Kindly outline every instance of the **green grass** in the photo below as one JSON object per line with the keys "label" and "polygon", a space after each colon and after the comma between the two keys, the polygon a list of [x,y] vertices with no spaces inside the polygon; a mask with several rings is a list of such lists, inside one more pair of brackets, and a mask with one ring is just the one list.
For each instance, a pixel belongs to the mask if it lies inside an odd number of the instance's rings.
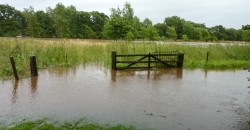
{"label": "green grass", "polygon": [[[14,58],[16,63],[18,74],[22,77],[29,76],[29,57],[33,55],[37,56],[37,63],[39,68],[45,68],[50,65],[63,66],[75,66],[80,64],[89,63],[94,63],[103,64],[107,68],[111,68],[111,51],[115,50],[119,54],[143,54],[157,52],[163,52],[177,50],[185,54],[184,63],[184,68],[203,68],[222,69],[237,68],[250,67],[250,46],[234,45],[222,45],[218,44],[212,45],[194,46],[186,45],[166,44],[144,43],[131,43],[121,42],[85,40],[57,39],[43,39],[21,38],[0,38],[0,78],[4,79],[12,77],[12,71],[9,59],[12,55]],[[206,61],[206,53],[209,52],[209,62]]]}
{"label": "green grass", "polygon": [[18,123],[14,123],[11,125],[4,126],[0,126],[0,130],[133,130],[137,129],[136,127],[129,125],[114,125],[102,124],[87,122],[83,120],[76,121],[72,122],[67,122],[61,123],[50,121],[46,119],[42,120],[30,121],[23,121]]}

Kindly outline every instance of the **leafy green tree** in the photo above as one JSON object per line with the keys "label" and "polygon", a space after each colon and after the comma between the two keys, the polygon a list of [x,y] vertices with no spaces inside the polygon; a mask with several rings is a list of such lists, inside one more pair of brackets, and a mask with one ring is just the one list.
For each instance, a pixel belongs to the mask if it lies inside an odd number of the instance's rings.
{"label": "leafy green tree", "polygon": [[202,34],[203,40],[210,38],[211,36],[208,30],[204,28],[200,28],[200,30]]}
{"label": "leafy green tree", "polygon": [[242,30],[242,37],[243,41],[250,42],[250,30]]}
{"label": "leafy green tree", "polygon": [[122,10],[118,7],[117,9],[112,8],[111,10],[111,14],[110,19],[105,25],[104,27],[103,34],[106,38],[113,39],[125,39],[126,36],[129,31],[131,31],[134,35],[137,30],[135,28],[136,23],[134,18],[134,14],[133,10],[131,6],[128,2],[126,2]]}
{"label": "leafy green tree", "polygon": [[175,28],[176,27],[167,27],[167,31],[166,34],[167,32],[167,37],[170,39],[176,40],[177,38],[177,34]]}
{"label": "leafy green tree", "polygon": [[30,6],[29,8],[25,9],[24,8],[23,15],[26,19],[26,25],[27,25],[25,30],[25,34],[26,36],[35,37],[40,37],[41,29],[40,25],[38,21],[37,16],[35,13],[34,8]]}
{"label": "leafy green tree", "polygon": [[159,35],[156,29],[152,26],[146,26],[148,27],[143,27],[142,30],[142,38],[146,40],[158,40],[159,39]]}
{"label": "leafy green tree", "polygon": [[189,40],[187,35],[185,33],[182,37],[183,42],[184,41],[188,41]]}
{"label": "leafy green tree", "polygon": [[98,12],[96,11],[92,11],[94,12],[90,12],[90,23],[91,21],[90,25],[91,29],[96,33],[96,37],[99,38],[103,38],[102,34],[105,23],[109,20],[109,17],[103,13]]}
{"label": "leafy green tree", "polygon": [[131,41],[134,40],[134,34],[130,31],[129,31],[126,36],[125,38],[127,41]]}
{"label": "leafy green tree", "polygon": [[153,25],[151,20],[147,18],[145,18],[143,22],[143,25],[147,27],[150,26],[152,26]]}
{"label": "leafy green tree", "polygon": [[187,35],[189,37],[187,38],[194,39],[195,39],[195,35],[194,37],[195,33],[195,28],[192,23],[188,22],[184,22],[183,25],[183,34]]}
{"label": "leafy green tree", "polygon": [[25,27],[25,20],[20,11],[16,10],[15,8],[8,5],[0,4],[0,36],[15,36],[20,35],[22,34]]}
{"label": "leafy green tree", "polygon": [[250,30],[250,25],[246,24],[248,25],[242,25],[242,30]]}
{"label": "leafy green tree", "polygon": [[195,28],[194,32],[193,39],[202,41],[203,39],[204,41],[202,33],[201,28]]}
{"label": "leafy green tree", "polygon": [[66,38],[70,37],[70,18],[69,16],[66,8],[63,4],[59,3],[58,3],[53,11],[55,18],[55,24],[56,36],[59,38]]}
{"label": "leafy green tree", "polygon": [[105,24],[103,34],[106,38],[111,39],[117,40],[118,39],[124,39],[127,34],[130,30],[129,23],[128,25],[127,21],[123,20],[120,18],[112,18]]}
{"label": "leafy green tree", "polygon": [[53,21],[52,17],[50,17],[48,13],[46,13],[43,11],[37,11],[35,14],[37,18],[38,23],[39,21],[40,29],[40,36],[44,38],[50,38],[55,36],[55,30],[53,26],[54,25],[54,21]]}
{"label": "leafy green tree", "polygon": [[154,27],[158,32],[160,37],[166,37],[167,36],[166,31],[167,33],[167,28],[166,24],[162,23],[158,23],[154,25]]}
{"label": "leafy green tree", "polygon": [[183,23],[184,19],[183,21],[180,17],[176,16],[171,16],[173,17],[169,17],[165,18],[165,19],[164,23],[169,27],[174,27],[176,31],[177,37],[179,39],[183,38],[182,37],[183,31]]}
{"label": "leafy green tree", "polygon": [[227,39],[224,40],[237,41],[238,39],[238,31],[236,29],[230,28],[231,29],[226,29],[226,31]]}
{"label": "leafy green tree", "polygon": [[213,35],[211,36],[215,36],[218,40],[223,40],[227,39],[226,30],[222,25],[217,25],[219,26],[215,26],[209,29],[210,33]]}

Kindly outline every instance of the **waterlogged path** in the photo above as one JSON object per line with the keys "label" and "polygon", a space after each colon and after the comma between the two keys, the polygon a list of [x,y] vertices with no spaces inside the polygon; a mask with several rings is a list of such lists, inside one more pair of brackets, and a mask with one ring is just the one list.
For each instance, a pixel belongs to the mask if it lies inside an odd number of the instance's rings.
{"label": "waterlogged path", "polygon": [[250,82],[247,81],[247,77],[250,77],[250,73],[245,70],[221,71],[211,71],[197,70],[167,69],[144,71],[110,71],[98,66],[89,65],[87,66],[80,66],[68,69],[56,68],[51,68],[39,71],[39,77],[22,79],[18,82],[10,80],[0,82],[0,123],[8,123],[18,121],[25,119],[31,119],[33,120],[47,118],[54,119],[60,121],[71,120],[75,120],[83,118],[100,123],[119,124],[132,124],[140,128],[163,129],[193,129],[207,129],[211,130],[226,129],[244,129],[249,128],[250,114],[250,87]]}

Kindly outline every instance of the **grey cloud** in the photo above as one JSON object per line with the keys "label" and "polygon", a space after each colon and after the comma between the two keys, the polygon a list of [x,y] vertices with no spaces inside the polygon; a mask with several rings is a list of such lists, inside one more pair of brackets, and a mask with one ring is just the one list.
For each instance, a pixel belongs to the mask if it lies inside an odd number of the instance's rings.
{"label": "grey cloud", "polygon": [[[232,27],[235,28],[241,28],[241,26],[246,24],[250,24],[250,8],[248,7],[249,3],[248,0],[127,0],[131,4],[134,9],[135,15],[139,17],[142,20],[147,17],[147,18],[151,19],[154,23],[163,22],[165,18],[171,16],[176,15],[187,20],[200,23],[204,23],[208,26],[222,25],[228,28]],[[0,0],[0,3],[4,4],[8,4],[20,10],[24,8],[28,8],[29,6],[33,6],[35,10],[45,10],[47,6],[54,8],[57,3],[62,3],[66,6],[73,5],[79,10],[84,11],[91,11],[95,10],[98,11],[103,12],[108,15],[110,14],[110,8],[122,7],[126,0],[103,0],[104,1],[96,0],[87,1],[73,0],[29,0],[31,1],[23,0]]]}

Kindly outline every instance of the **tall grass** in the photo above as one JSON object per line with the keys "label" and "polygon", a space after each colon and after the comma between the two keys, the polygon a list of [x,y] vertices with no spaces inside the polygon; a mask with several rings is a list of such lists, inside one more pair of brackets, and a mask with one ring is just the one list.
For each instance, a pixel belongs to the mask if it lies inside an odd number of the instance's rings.
{"label": "tall grass", "polygon": [[[11,65],[10,67],[9,59],[12,55],[14,57],[19,75],[25,76],[29,75],[29,57],[34,54],[37,58],[38,68],[45,68],[50,65],[63,66],[72,66],[91,62],[103,64],[105,67],[110,68],[111,66],[111,51],[115,50],[119,54],[140,54],[156,52],[163,52],[177,50],[181,52],[185,53],[184,64],[184,68],[229,68],[250,67],[250,46],[234,45],[222,45],[218,44],[212,45],[193,46],[189,45],[164,44],[148,43],[133,43],[105,41],[78,40],[60,39],[52,39],[12,38],[0,38],[0,78],[9,78],[12,74]],[[209,62],[206,61],[206,55],[209,51]]]}
{"label": "tall grass", "polygon": [[47,119],[42,119],[44,120],[28,121],[24,121],[17,123],[13,123],[12,125],[2,126],[0,124],[0,130],[40,130],[134,130],[138,129],[134,126],[130,125],[118,124],[119,125],[104,124],[96,123],[83,120],[67,122],[63,123],[59,123],[54,121],[51,121]]}

